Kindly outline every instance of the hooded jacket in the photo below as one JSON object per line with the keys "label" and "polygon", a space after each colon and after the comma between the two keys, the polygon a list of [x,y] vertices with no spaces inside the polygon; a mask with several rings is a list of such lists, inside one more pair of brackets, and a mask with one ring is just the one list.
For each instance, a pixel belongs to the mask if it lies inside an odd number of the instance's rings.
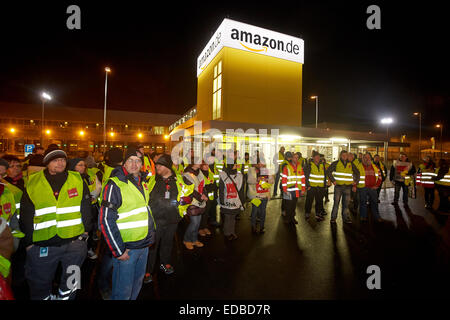
{"label": "hooded jacket", "polygon": [[[119,188],[113,180],[109,179],[103,190],[102,197],[102,204],[100,210],[98,221],[101,231],[105,238],[106,242],[114,257],[119,257],[124,254],[126,249],[138,249],[146,247],[153,243],[155,239],[155,229],[153,217],[149,209],[148,209],[148,233],[145,239],[133,242],[123,242],[121,234],[116,222],[119,218],[118,209],[126,199],[122,199],[122,195]],[[123,166],[117,167],[111,172],[110,178],[116,177],[121,181],[125,183],[133,183],[144,196],[144,192],[141,183],[146,179],[146,173],[140,172],[137,182],[133,175],[127,172]]]}

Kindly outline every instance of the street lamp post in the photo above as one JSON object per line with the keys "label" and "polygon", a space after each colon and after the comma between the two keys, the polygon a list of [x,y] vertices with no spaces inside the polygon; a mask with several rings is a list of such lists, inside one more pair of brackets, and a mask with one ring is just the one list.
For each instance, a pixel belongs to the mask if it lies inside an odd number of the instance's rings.
{"label": "street lamp post", "polygon": [[392,118],[384,118],[382,119],[381,120],[381,124],[382,124],[386,125],[387,129],[386,141],[385,148],[385,160],[387,164],[388,158],[388,151],[389,133],[389,125],[394,122]]}
{"label": "street lamp post", "polygon": [[319,127],[318,126],[318,104],[319,100],[318,96],[311,96],[311,99],[315,99],[316,101],[316,115],[315,128]]}
{"label": "street lamp post", "polygon": [[437,123],[436,128],[440,128],[440,159],[442,159],[443,144],[442,139],[442,132],[443,126],[442,124],[438,124]]}
{"label": "street lamp post", "polygon": [[103,151],[106,152],[106,115],[107,97],[107,85],[108,73],[112,72],[110,71],[112,70],[108,67],[105,67],[105,88],[104,107],[104,119],[103,138],[103,144],[104,148]]}
{"label": "street lamp post", "polygon": [[45,103],[46,101],[50,101],[52,98],[48,93],[44,92],[43,91],[41,95],[42,107],[41,123],[41,127],[40,138],[42,148],[44,144],[43,141],[44,121],[44,111]]}
{"label": "street lamp post", "polygon": [[421,158],[421,112],[415,112],[414,115],[419,117],[419,162]]}

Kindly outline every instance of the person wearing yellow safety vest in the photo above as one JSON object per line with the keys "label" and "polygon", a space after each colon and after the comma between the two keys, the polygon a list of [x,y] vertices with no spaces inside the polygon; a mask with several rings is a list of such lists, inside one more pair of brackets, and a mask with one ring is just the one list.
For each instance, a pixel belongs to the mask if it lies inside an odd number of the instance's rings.
{"label": "person wearing yellow safety vest", "polygon": [[[324,197],[325,199],[325,203],[329,202],[329,188],[331,184],[331,182],[326,175],[326,180],[325,193]],[[327,171],[330,165],[331,164],[327,163],[326,159],[324,155],[325,154],[320,154],[321,163],[323,163],[324,164],[325,172]],[[324,209],[324,214],[326,214],[325,210]]]}
{"label": "person wearing yellow safety vest", "polygon": [[137,150],[141,153],[142,157],[143,158],[141,158],[143,162],[142,171],[146,172],[148,175],[149,176],[153,176],[156,174],[155,169],[155,165],[153,159],[146,154],[145,155],[144,145],[140,144],[137,146]]}
{"label": "person wearing yellow safety vest", "polygon": [[286,214],[284,223],[289,223],[298,224],[298,222],[295,218],[297,201],[300,196],[304,195],[305,191],[305,178],[303,170],[299,162],[299,153],[294,153],[292,159],[286,166],[285,165],[281,174],[282,179],[281,179],[283,190],[283,197],[286,201],[285,204]]}
{"label": "person wearing yellow safety vest", "polygon": [[281,193],[282,193],[282,188],[281,186],[279,187],[280,176],[281,172],[282,172],[281,167],[282,164],[285,160],[285,148],[286,147],[282,146],[277,154],[274,155],[273,163],[275,168],[276,172],[273,190],[273,197],[277,197],[278,188],[279,188]]}
{"label": "person wearing yellow safety vest", "polygon": [[203,236],[211,235],[211,231],[208,228],[208,223],[210,219],[210,211],[214,210],[215,212],[215,207],[217,203],[215,200],[215,195],[217,187],[215,179],[214,174],[211,170],[206,162],[203,162],[200,169],[204,177],[206,193],[207,193],[208,199],[206,203],[205,212],[202,217],[199,228],[199,235],[205,237]]}
{"label": "person wearing yellow safety vest", "polygon": [[8,186],[0,182],[0,217],[4,217],[7,222],[15,239],[14,244],[14,249],[17,250],[19,244],[19,240],[23,237],[23,233],[19,229],[19,216],[17,207],[21,204],[16,202],[15,197],[13,193]]}
{"label": "person wearing yellow safety vest", "polygon": [[[269,174],[269,171],[264,163],[257,159],[257,163],[249,168],[248,175],[248,195],[251,200],[252,205],[251,218],[251,228],[253,234],[265,232],[265,223],[267,203],[270,198],[270,188],[274,182],[274,176]],[[257,230],[257,217],[259,220],[259,230]]]}
{"label": "person wearing yellow safety vest", "polygon": [[44,156],[41,154],[36,154],[31,157],[28,165],[27,168],[22,171],[22,177],[24,181],[24,186],[26,187],[30,176],[35,173],[37,172],[45,169],[45,165],[43,163]]}
{"label": "person wearing yellow safety vest", "polygon": [[[109,300],[111,296],[110,277],[113,265],[113,258],[111,250],[107,249],[108,245],[104,237],[102,237],[101,247],[107,250],[100,250],[101,261],[100,268],[97,279],[98,287],[101,295],[104,300]],[[112,148],[104,153],[104,161],[97,167],[101,170],[96,174],[102,182],[102,190],[99,197],[98,205],[100,206],[103,198],[103,191],[112,173],[115,168],[121,168],[123,161],[123,151],[119,148]],[[101,231],[99,220],[97,219],[98,230]],[[99,217],[101,212],[101,207],[99,210]]]}
{"label": "person wearing yellow safety vest", "polygon": [[439,163],[439,167],[435,171],[436,175],[433,179],[435,183],[435,186],[438,192],[439,196],[439,205],[438,210],[447,215],[450,211],[449,199],[450,193],[450,170],[448,161],[444,159],[440,159]]}
{"label": "person wearing yellow safety vest", "polygon": [[183,242],[185,246],[188,250],[192,250],[196,247],[202,247],[205,245],[200,241],[198,239],[198,234],[201,221],[201,215],[205,213],[206,206],[208,199],[208,194],[205,185],[205,178],[200,169],[201,164],[191,164],[184,170],[183,177],[187,178],[195,187],[191,197],[193,197],[191,206],[189,206],[187,213],[189,217],[189,224],[185,231]]}
{"label": "person wearing yellow safety vest", "polygon": [[383,221],[379,215],[378,206],[378,196],[376,191],[382,182],[382,175],[380,171],[376,165],[372,162],[371,155],[367,153],[363,155],[363,156],[359,163],[358,162],[357,168],[359,171],[359,181],[357,187],[358,192],[359,196],[359,203],[360,219],[363,223],[367,221],[367,200],[369,203],[373,217],[376,221],[381,222]]}
{"label": "person wearing yellow safety vest", "polygon": [[171,170],[173,164],[170,155],[163,154],[155,163],[156,172],[156,176],[150,179],[149,183],[150,195],[150,199],[149,203],[156,225],[155,244],[149,248],[149,252],[144,283],[148,283],[152,281],[152,275],[155,271],[155,263],[159,252],[160,269],[167,274],[171,274],[175,272],[171,262],[171,255],[173,247],[174,239],[178,224],[186,214],[187,208],[191,202],[190,196],[194,189],[194,185],[180,175]]}
{"label": "person wearing yellow safety vest", "polygon": [[330,223],[336,223],[336,219],[338,214],[338,209],[342,197],[341,213],[344,223],[352,223],[351,219],[348,213],[348,208],[351,192],[352,191],[356,191],[356,186],[359,181],[359,172],[355,165],[349,160],[347,151],[341,150],[339,160],[333,162],[328,169],[326,175],[334,186],[334,202],[331,216]]}
{"label": "person wearing yellow safety vest", "polygon": [[414,165],[408,159],[406,153],[400,153],[399,159],[394,161],[392,166],[390,170],[390,179],[394,184],[395,189],[394,192],[394,200],[391,205],[398,205],[398,202],[401,188],[403,191],[403,202],[405,206],[408,206],[408,187],[412,182],[412,177],[416,171]]}
{"label": "person wearing yellow safety vest", "polygon": [[103,191],[102,200],[99,217],[99,223],[102,233],[113,256],[113,267],[111,300],[136,300],[142,287],[148,256],[148,247],[155,242],[155,224],[149,204],[150,188],[146,181],[146,173],[141,171],[142,163],[139,152],[133,148],[129,148],[126,153],[123,166],[114,169]]}
{"label": "person wearing yellow safety vest", "polygon": [[90,237],[88,241],[88,258],[93,260],[98,258],[95,252],[95,245],[92,240],[93,234],[95,234],[97,230],[97,227],[95,222],[98,218],[98,212],[97,203],[98,197],[101,191],[101,183],[95,174],[88,175],[85,162],[82,158],[74,158],[69,160],[67,166],[67,170],[79,172],[83,180],[87,185],[89,189],[91,200],[91,213],[93,218],[93,222],[94,226],[91,231],[89,235]]}
{"label": "person wearing yellow safety vest", "polygon": [[[89,190],[78,172],[66,171],[67,155],[62,149],[47,149],[44,156],[44,163],[47,168],[30,176],[28,184],[21,200],[20,213],[20,229],[26,235],[22,240],[27,251],[25,273],[30,289],[30,295],[32,300],[65,300],[74,299],[76,291],[80,286],[80,278],[72,282],[68,279],[74,272],[74,267],[81,268],[87,254],[87,237],[92,228],[91,204]],[[57,296],[52,296],[52,284],[57,267],[61,262],[62,272]]]}
{"label": "person wearing yellow safety vest", "polygon": [[435,165],[433,161],[430,156],[427,156],[422,163],[418,166],[418,170],[416,178],[416,185],[420,186],[420,185],[424,187],[425,208],[431,209],[434,202],[435,197],[434,192],[435,194],[435,183],[432,178],[438,175],[435,171]]}
{"label": "person wearing yellow safety vest", "polygon": [[325,166],[320,160],[320,155],[317,151],[313,150],[312,155],[312,159],[305,164],[304,169],[306,188],[307,191],[305,205],[305,220],[309,219],[311,212],[312,204],[315,199],[315,216],[317,221],[324,221],[323,214],[324,210],[323,205],[323,199],[325,195],[326,181],[326,171]]}
{"label": "person wearing yellow safety vest", "polygon": [[382,182],[378,188],[377,189],[377,195],[378,199],[377,202],[380,203],[379,197],[381,190],[383,184],[387,177],[387,169],[385,165],[381,160],[380,156],[377,154],[374,155],[373,163],[377,166],[380,171],[382,178]]}
{"label": "person wearing yellow safety vest", "polygon": [[0,216],[0,300],[15,300],[10,286],[12,281],[12,268],[11,257],[13,253],[14,249],[13,241],[13,237],[9,228],[7,222],[4,217]]}
{"label": "person wearing yellow safety vest", "polygon": [[217,221],[217,212],[218,198],[219,176],[220,173],[216,165],[216,160],[214,156],[215,155],[212,155],[206,159],[206,161],[209,166],[209,170],[213,173],[214,183],[215,183],[213,199],[211,205],[209,209],[205,214],[207,214],[209,219],[208,224],[213,227],[219,227],[220,225]]}

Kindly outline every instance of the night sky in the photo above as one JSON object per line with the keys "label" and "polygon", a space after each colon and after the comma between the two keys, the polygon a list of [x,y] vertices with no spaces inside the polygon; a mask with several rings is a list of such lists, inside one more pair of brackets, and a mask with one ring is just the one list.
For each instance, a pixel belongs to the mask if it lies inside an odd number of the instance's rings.
{"label": "night sky", "polygon": [[[397,122],[391,134],[415,136],[418,130],[418,119],[411,114],[416,111],[422,111],[424,138],[438,130],[432,126],[439,121],[444,121],[444,135],[448,136],[450,122],[446,113],[450,106],[449,38],[448,10],[438,2],[404,2],[395,5],[383,2],[305,1],[238,2],[222,1],[213,6],[212,2],[184,1],[182,5],[171,1],[161,6],[151,2],[120,1],[116,2],[80,1],[68,2],[60,1],[43,4],[2,4],[0,10],[0,30],[2,37],[0,84],[0,101],[27,103],[39,103],[39,92],[44,88],[53,94],[56,104],[77,107],[103,108],[104,90],[104,65],[112,68],[108,91],[108,108],[115,109],[180,114],[196,104],[196,59],[224,17],[302,38],[305,42],[305,62],[303,72],[303,124],[312,124],[315,120],[315,102],[308,98],[314,94],[320,95],[319,121],[348,123],[349,128],[357,126],[378,132],[385,132],[378,122],[383,116],[392,116]],[[81,7],[81,30],[68,30],[66,7],[75,3]],[[372,3],[381,7],[381,30],[370,30],[365,26],[368,15],[366,9]]]}

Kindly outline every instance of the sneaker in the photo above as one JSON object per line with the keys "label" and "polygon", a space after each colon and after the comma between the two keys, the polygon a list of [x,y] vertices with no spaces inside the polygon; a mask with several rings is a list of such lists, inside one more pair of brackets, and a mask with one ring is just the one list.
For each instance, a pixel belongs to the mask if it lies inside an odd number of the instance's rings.
{"label": "sneaker", "polygon": [[183,242],[185,246],[188,250],[192,250],[194,249],[193,242],[191,242],[183,241]]}
{"label": "sneaker", "polygon": [[147,284],[147,283],[151,283],[153,281],[152,276],[150,273],[146,273],[144,277],[144,278],[143,282]]}
{"label": "sneaker", "polygon": [[210,230],[208,228],[204,228],[203,231],[204,231],[206,235],[211,235],[212,234]]}
{"label": "sneaker", "polygon": [[198,232],[199,235],[203,237],[207,234],[205,232],[204,229],[200,229]]}
{"label": "sneaker", "polygon": [[197,240],[198,241],[196,241],[192,244],[197,247],[202,247],[205,245],[203,243]]}
{"label": "sneaker", "polygon": [[161,270],[167,275],[173,274],[174,272],[174,268],[169,264],[163,265],[165,264],[161,264],[160,267]]}
{"label": "sneaker", "polygon": [[88,258],[92,260],[94,260],[98,258],[96,254],[93,250],[94,249],[90,248],[87,253]]}

